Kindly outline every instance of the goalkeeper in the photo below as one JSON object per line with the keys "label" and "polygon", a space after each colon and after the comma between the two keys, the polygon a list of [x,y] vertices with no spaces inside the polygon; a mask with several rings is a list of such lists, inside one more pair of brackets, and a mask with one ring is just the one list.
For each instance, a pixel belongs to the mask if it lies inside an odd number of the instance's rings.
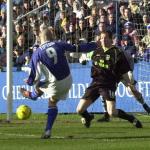
{"label": "goalkeeper", "polygon": [[118,75],[119,77],[126,73],[130,70],[130,67],[127,61],[123,52],[118,48],[112,45],[112,37],[111,33],[107,31],[108,32],[102,32],[100,35],[100,40],[101,46],[96,49],[93,54],[92,58],[93,64],[91,70],[91,76],[93,79],[90,85],[86,90],[85,93],[79,103],[77,107],[77,111],[82,117],[82,122],[87,128],[90,127],[90,124],[93,118],[93,115],[89,114],[87,110],[88,107],[101,95],[105,100],[107,105],[107,109],[109,116],[113,116],[118,117],[122,119],[128,120],[131,123],[136,127],[138,128],[142,128],[142,125],[140,121],[135,118],[135,116],[127,114],[127,113],[120,109],[116,109],[115,106],[116,102],[115,93],[117,87],[118,81]]}
{"label": "goalkeeper", "polygon": [[[135,98],[143,107],[145,111],[149,114],[150,112],[150,108],[146,103],[144,100],[144,99],[141,93],[137,90],[136,86],[136,82],[133,75],[134,63],[134,61],[132,57],[127,52],[123,51],[130,66],[130,71],[129,71],[121,76],[122,77],[118,77],[119,80],[118,81],[123,83],[127,88],[127,89]],[[105,99],[102,99],[102,102],[104,110],[104,116],[96,121],[100,122],[108,122],[110,119],[109,115],[108,115],[106,103]]]}

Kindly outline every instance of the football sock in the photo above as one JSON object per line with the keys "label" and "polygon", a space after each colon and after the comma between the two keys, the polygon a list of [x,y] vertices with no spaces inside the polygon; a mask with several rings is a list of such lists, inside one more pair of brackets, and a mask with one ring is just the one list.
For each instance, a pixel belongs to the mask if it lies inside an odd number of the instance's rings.
{"label": "football sock", "polygon": [[[34,89],[34,91],[29,93],[30,98],[33,100],[37,100],[37,98],[41,96],[43,93],[42,91],[38,92],[37,93]],[[44,85],[46,83],[42,81],[40,81],[38,85],[40,87]]]}
{"label": "football sock", "polygon": [[54,122],[57,116],[58,112],[58,111],[57,107],[50,107],[49,106],[48,111],[47,123],[46,126],[45,131],[50,130],[51,130]]}
{"label": "football sock", "polygon": [[134,119],[137,119],[132,115],[130,115],[123,111],[124,110],[118,109],[117,108],[118,112],[118,117],[122,119],[127,120],[132,123],[133,123]]}
{"label": "football sock", "polygon": [[29,93],[30,98],[33,100],[38,100],[36,99],[42,95],[40,94],[38,94],[34,89],[34,91]]}
{"label": "football sock", "polygon": [[137,98],[137,101],[143,105],[144,104],[144,100],[142,96],[142,94],[140,98]]}
{"label": "football sock", "polygon": [[104,112],[107,112],[107,107],[106,102],[103,98],[102,100],[102,104]]}
{"label": "football sock", "polygon": [[83,118],[87,118],[87,119],[91,117],[87,110],[86,110],[81,114],[80,114]]}
{"label": "football sock", "polygon": [[150,107],[145,103],[144,102],[143,107],[148,114],[150,113]]}

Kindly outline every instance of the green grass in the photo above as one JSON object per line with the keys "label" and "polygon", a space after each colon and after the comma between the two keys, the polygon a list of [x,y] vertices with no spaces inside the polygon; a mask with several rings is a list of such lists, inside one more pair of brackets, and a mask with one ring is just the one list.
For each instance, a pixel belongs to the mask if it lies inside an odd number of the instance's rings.
{"label": "green grass", "polygon": [[[4,121],[0,123],[0,150],[146,150],[150,149],[150,116],[137,114],[136,116],[143,122],[143,129],[138,129],[134,128],[131,124],[126,121],[121,120],[116,118],[111,121],[112,122],[106,123],[97,123],[96,120],[101,116],[96,114],[95,119],[92,124],[90,129],[84,128],[80,122],[80,117],[77,115],[58,115],[57,119],[53,128],[52,137],[51,139],[45,140],[39,139],[44,129],[46,117],[47,116],[42,114],[38,115],[33,114],[30,119],[23,121],[17,120],[15,116],[13,118],[15,119],[10,123],[5,123]],[[5,115],[1,115],[2,119],[6,117]]]}

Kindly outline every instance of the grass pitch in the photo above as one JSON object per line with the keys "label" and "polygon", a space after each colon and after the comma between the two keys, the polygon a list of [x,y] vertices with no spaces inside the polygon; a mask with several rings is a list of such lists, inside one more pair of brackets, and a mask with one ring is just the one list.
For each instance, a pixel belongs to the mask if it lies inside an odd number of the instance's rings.
{"label": "grass pitch", "polygon": [[[137,118],[141,120],[143,124],[143,129],[138,129],[134,127],[129,123],[127,121],[121,120],[117,118],[113,119],[111,122],[105,123],[99,123],[95,121],[101,116],[99,114],[95,115],[95,119],[94,119],[90,128],[84,128],[80,121],[80,117],[77,115],[58,115],[57,119],[54,125],[52,134],[52,138],[44,140],[40,138],[45,126],[46,115],[42,114],[32,114],[31,118],[27,120],[21,121],[23,120],[17,120],[15,116],[13,117],[14,119],[11,123],[7,123],[4,121],[0,121],[0,150],[146,150],[150,149],[150,116],[145,115],[137,114]],[[1,115],[2,120],[7,117],[5,115]]]}

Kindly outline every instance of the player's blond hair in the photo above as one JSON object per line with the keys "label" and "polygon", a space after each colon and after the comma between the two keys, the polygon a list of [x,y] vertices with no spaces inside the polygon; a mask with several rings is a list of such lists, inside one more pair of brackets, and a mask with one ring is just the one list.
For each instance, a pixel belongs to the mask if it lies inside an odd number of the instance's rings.
{"label": "player's blond hair", "polygon": [[46,41],[51,41],[55,40],[55,35],[53,31],[54,30],[50,28],[47,28],[43,29],[40,33],[40,37],[41,43],[45,42]]}

